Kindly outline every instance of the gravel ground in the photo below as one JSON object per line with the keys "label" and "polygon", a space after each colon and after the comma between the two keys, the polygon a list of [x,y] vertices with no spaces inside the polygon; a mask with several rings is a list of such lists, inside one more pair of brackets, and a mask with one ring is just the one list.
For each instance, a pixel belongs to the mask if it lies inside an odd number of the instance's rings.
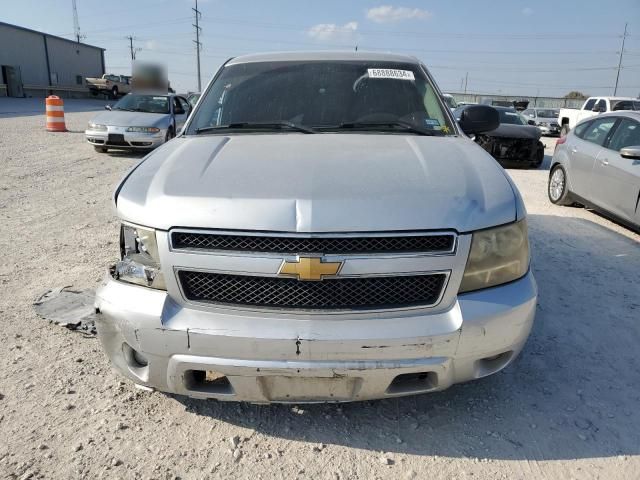
{"label": "gravel ground", "polygon": [[38,294],[50,287],[69,285],[79,288],[96,288],[107,263],[118,255],[118,226],[109,201],[117,180],[140,158],[127,154],[99,155],[84,143],[82,131],[100,102],[67,102],[67,133],[46,133],[41,105],[32,100],[0,100],[0,222],[0,286],[0,478],[252,478],[372,479],[379,478],[526,479],[531,478],[640,479],[640,417],[636,411],[640,400],[640,288],[640,236],[589,211],[550,205],[545,192],[549,157],[540,171],[510,170],[522,193],[529,211],[534,271],[540,287],[538,314],[530,340],[518,361],[497,375],[435,394],[365,403],[295,407],[208,402],[137,390],[112,372],[97,340],[49,324],[35,315],[31,304]]}

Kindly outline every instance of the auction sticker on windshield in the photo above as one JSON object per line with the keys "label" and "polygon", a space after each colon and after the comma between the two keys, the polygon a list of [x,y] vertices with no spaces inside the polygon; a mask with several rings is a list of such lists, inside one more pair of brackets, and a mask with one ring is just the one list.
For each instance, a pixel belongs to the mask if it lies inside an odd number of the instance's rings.
{"label": "auction sticker on windshield", "polygon": [[415,81],[415,77],[412,71],[392,69],[368,69],[368,74],[369,78],[397,79]]}

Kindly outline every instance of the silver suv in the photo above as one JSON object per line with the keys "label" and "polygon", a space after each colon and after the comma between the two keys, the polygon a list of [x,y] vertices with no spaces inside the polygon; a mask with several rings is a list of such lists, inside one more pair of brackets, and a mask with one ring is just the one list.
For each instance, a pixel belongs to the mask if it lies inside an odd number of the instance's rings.
{"label": "silver suv", "polygon": [[525,207],[516,188],[493,158],[465,135],[495,129],[498,113],[489,106],[470,107],[456,124],[427,68],[413,57],[358,52],[269,54],[239,57],[224,64],[209,84],[181,135],[145,158],[119,185],[113,198],[121,221],[121,259],[113,265],[97,295],[99,337],[114,366],[124,375],[139,385],[194,397],[267,403],[365,400],[434,391],[497,372],[514,360],[526,341],[534,319],[537,291],[530,269]]}

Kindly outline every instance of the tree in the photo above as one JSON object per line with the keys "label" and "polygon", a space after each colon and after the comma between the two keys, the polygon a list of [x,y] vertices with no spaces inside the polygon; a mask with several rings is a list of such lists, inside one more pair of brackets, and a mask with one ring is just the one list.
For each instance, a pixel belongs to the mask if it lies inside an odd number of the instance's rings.
{"label": "tree", "polygon": [[583,100],[587,98],[588,98],[588,96],[578,91],[571,91],[562,98],[569,99],[576,99]]}

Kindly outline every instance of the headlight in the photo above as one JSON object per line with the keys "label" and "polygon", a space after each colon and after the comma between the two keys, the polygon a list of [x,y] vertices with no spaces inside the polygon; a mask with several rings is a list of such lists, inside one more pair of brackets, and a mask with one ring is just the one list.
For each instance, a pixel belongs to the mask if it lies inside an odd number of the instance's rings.
{"label": "headlight", "polygon": [[130,283],[146,286],[157,289],[166,290],[166,283],[161,269],[155,230],[122,224],[120,238],[121,254],[121,260],[115,266],[115,277],[119,280]]}
{"label": "headlight", "polygon": [[477,232],[473,234],[471,249],[460,288],[460,293],[491,287],[519,279],[527,273],[529,266],[529,247],[526,220],[521,221],[508,225]]}
{"label": "headlight", "polygon": [[107,131],[107,126],[99,124],[91,123],[91,121],[88,125],[88,129],[96,131]]}
{"label": "headlight", "polygon": [[156,127],[128,127],[126,130],[126,132],[151,133],[157,133],[161,130],[160,129]]}

